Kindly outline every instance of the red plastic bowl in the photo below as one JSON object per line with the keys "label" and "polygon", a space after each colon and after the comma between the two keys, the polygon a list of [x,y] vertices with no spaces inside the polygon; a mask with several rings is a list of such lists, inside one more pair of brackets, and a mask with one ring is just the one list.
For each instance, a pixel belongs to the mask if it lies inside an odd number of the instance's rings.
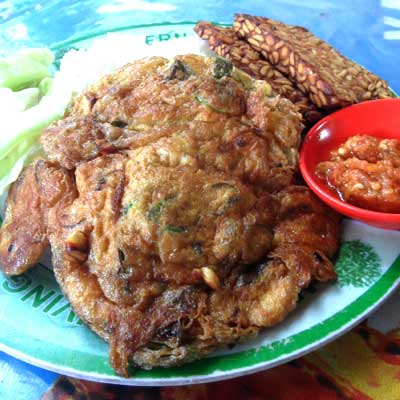
{"label": "red plastic bowl", "polygon": [[336,149],[351,136],[358,134],[366,134],[375,136],[379,138],[395,138],[400,139],[400,99],[384,99],[364,102],[346,108],[336,112],[324,118],[311,128],[304,140],[300,155],[300,169],[304,179],[315,194],[326,203],[340,213],[349,217],[377,227],[388,229],[400,229],[400,214],[382,213],[359,208],[341,200],[336,193],[325,184],[323,180],[314,175],[319,162],[329,160],[331,150]]}

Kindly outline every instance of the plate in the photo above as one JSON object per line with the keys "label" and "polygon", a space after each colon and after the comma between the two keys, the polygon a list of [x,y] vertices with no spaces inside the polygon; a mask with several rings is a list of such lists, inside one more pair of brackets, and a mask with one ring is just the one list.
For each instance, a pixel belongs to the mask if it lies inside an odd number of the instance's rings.
{"label": "plate", "polygon": [[[10,278],[0,275],[0,349],[22,360],[59,373],[89,380],[128,385],[154,386],[191,384],[226,379],[270,368],[305,354],[320,347],[346,332],[378,307],[400,285],[400,257],[398,251],[400,232],[380,230],[346,218],[343,222],[343,234],[341,247],[335,264],[339,280],[329,284],[317,284],[308,288],[303,294],[296,309],[279,325],[262,333],[258,338],[230,349],[220,351],[202,360],[176,368],[159,368],[148,371],[138,371],[129,379],[118,377],[111,368],[108,359],[108,345],[81,322],[75,315],[58,287],[48,262],[44,261],[23,275]],[[155,43],[175,41],[178,47],[180,39],[192,36],[194,23],[186,22],[178,24],[170,23],[122,28],[117,30],[134,33],[138,40],[150,47]],[[87,47],[94,40],[92,36],[58,44],[55,49],[70,47]]]}

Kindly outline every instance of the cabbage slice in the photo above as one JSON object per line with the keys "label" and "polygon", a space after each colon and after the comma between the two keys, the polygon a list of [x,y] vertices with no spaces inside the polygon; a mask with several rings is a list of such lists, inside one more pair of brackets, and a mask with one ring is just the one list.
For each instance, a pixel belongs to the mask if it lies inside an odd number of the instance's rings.
{"label": "cabbage slice", "polygon": [[43,78],[51,76],[50,68],[54,61],[54,55],[48,48],[33,48],[23,50],[15,55],[0,60],[0,87],[6,87],[14,91],[32,87],[37,87],[40,82]]}
{"label": "cabbage slice", "polygon": [[47,49],[28,49],[15,56],[0,60],[0,195],[4,194],[10,183],[16,180],[22,169],[41,153],[39,139],[42,131],[54,121],[62,117],[72,97],[72,90],[62,82],[55,83],[56,79],[51,78],[51,65],[54,60],[53,53]]}

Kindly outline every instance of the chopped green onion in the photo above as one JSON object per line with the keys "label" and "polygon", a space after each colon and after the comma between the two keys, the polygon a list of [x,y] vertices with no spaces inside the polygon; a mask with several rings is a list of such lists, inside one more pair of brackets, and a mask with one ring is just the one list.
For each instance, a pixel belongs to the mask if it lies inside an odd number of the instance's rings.
{"label": "chopped green onion", "polygon": [[170,233],[179,234],[186,232],[188,230],[185,227],[181,226],[166,225],[165,228],[166,231]]}

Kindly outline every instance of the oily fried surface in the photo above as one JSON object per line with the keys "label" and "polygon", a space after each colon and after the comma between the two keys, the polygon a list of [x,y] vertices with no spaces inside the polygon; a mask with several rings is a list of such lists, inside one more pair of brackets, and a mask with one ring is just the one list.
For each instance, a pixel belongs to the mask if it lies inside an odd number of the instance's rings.
{"label": "oily fried surface", "polygon": [[[181,56],[170,62],[164,58],[155,57],[130,64],[105,77],[75,99],[71,112],[66,118],[57,122],[42,135],[42,142],[48,157],[66,168],[71,169],[82,162],[126,148],[136,148],[174,134],[182,136],[198,133],[195,140],[202,140],[200,135],[205,134],[204,141],[213,135],[216,139],[217,151],[225,153],[233,146],[245,146],[245,142],[240,137],[244,134],[248,137],[258,136],[269,147],[263,151],[268,160],[275,157],[272,165],[293,166],[296,161],[289,157],[291,151],[298,152],[300,116],[291,102],[271,96],[271,87],[263,82],[255,81],[222,59],[218,60],[196,56]],[[264,122],[268,129],[258,130],[258,124]],[[249,115],[247,108],[253,109],[255,115]],[[260,121],[252,122],[256,117]],[[233,142],[235,136],[238,142]]]}
{"label": "oily fried surface", "polygon": [[[91,272],[97,276],[103,291],[110,300],[139,306],[143,302],[143,307],[151,300],[146,297],[157,295],[163,290],[161,282],[181,285],[202,283],[201,268],[212,267],[220,278],[227,276],[233,266],[239,263],[250,264],[263,258],[271,248],[274,213],[270,206],[272,199],[268,193],[258,194],[251,186],[245,185],[237,178],[231,175],[215,171],[205,171],[194,165],[175,165],[158,157],[156,152],[161,143],[128,153],[127,157],[117,155],[101,157],[77,167],[76,178],[79,197],[66,212],[60,226],[67,226],[64,237],[78,230],[90,235],[91,249],[88,256]],[[171,156],[179,157],[179,153],[170,148]]]}
{"label": "oily fried surface", "polygon": [[[11,187],[8,195],[6,212],[0,235],[0,261],[3,267],[4,272],[11,275],[22,273],[36,262],[41,256],[48,244],[48,242],[45,234],[46,230],[42,219],[40,195],[37,188],[37,183],[35,177],[35,164],[22,172],[18,179]],[[25,210],[30,209],[29,215]],[[25,228],[29,225],[29,229]],[[31,223],[28,222],[32,219]]]}
{"label": "oily fried surface", "polygon": [[[241,199],[230,209],[221,208],[218,200],[230,194],[230,187],[216,187],[227,192],[217,197],[211,194],[202,203],[200,198],[207,195],[200,190],[214,184],[213,175],[206,180],[196,176],[194,201],[178,182],[171,181],[167,191],[159,184],[157,191],[163,194],[164,202],[146,202],[149,196],[142,186],[128,184],[122,197],[120,217],[116,222],[111,223],[115,215],[113,208],[115,192],[111,187],[118,179],[112,181],[109,188],[101,189],[102,209],[87,210],[85,224],[68,224],[52,237],[55,272],[58,280],[78,315],[111,344],[110,354],[113,367],[124,375],[129,362],[144,368],[178,365],[202,357],[223,344],[234,343],[256,335],[261,328],[271,326],[279,322],[295,307],[299,292],[313,280],[326,281],[335,277],[333,266],[326,256],[335,252],[338,244],[338,217],[321,205],[306,188],[291,186],[282,193],[270,195],[257,214],[257,201],[253,204],[251,194],[237,183]],[[77,229],[87,235],[91,244],[86,262],[69,256],[68,239]],[[213,271],[217,284],[213,288],[202,273],[205,267]],[[83,208],[79,198],[67,211],[78,218],[77,209]],[[298,201],[295,197],[301,197],[301,209],[295,212],[286,204]],[[86,201],[92,197],[87,194],[82,196],[87,208],[93,207]],[[164,195],[180,188],[176,197]],[[313,226],[318,221],[320,230],[313,234]],[[183,173],[177,181],[188,184]],[[290,221],[294,221],[295,231],[290,231]],[[321,241],[322,236],[329,238],[328,242]],[[222,215],[210,217],[216,211]],[[175,208],[181,208],[178,215]]]}
{"label": "oily fried surface", "polygon": [[[21,197],[30,190],[30,179],[24,179],[8,208],[9,217],[2,235],[15,225],[5,246],[13,240],[20,224],[28,235],[42,228],[42,247],[50,241],[56,278],[75,311],[91,328],[110,343],[110,362],[118,373],[127,375],[130,365],[144,368],[179,365],[203,357],[218,347],[254,337],[261,329],[278,323],[295,307],[300,291],[313,280],[328,281],[335,276],[329,257],[337,250],[339,234],[337,216],[317,200],[306,187],[292,186],[293,176],[297,163],[302,118],[289,100],[271,96],[269,86],[234,69],[223,60],[193,56],[181,56],[172,62],[157,57],[131,64],[104,78],[76,100],[69,114],[46,131],[42,140],[50,162],[38,161],[47,167],[35,178],[37,210],[42,222],[37,229],[21,216],[30,213]],[[71,177],[69,187],[60,176]],[[32,251],[31,261],[40,256]],[[9,256],[9,266],[15,262]]]}
{"label": "oily fried surface", "polygon": [[0,262],[5,273],[11,275],[17,275],[23,273],[40,259],[48,245],[47,230],[47,221],[49,214],[53,213],[55,218],[65,204],[69,203],[76,193],[73,178],[71,174],[55,165],[43,160],[39,160],[23,171],[16,182],[11,186],[8,196],[5,217],[0,233]]}

